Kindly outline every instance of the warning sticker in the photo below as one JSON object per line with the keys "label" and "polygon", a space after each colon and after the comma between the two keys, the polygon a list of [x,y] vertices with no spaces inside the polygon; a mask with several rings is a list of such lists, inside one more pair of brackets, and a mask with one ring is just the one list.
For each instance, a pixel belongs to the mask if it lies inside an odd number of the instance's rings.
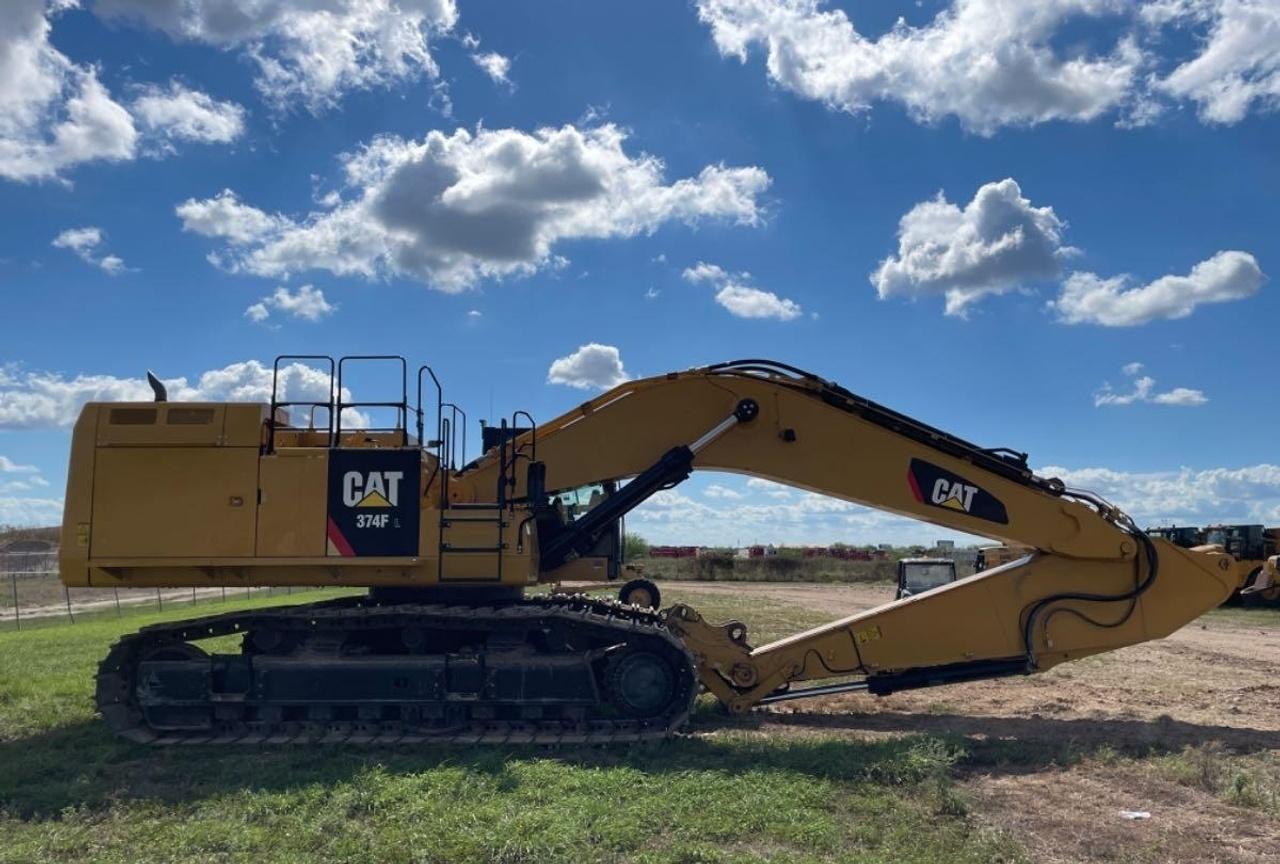
{"label": "warning sticker", "polygon": [[420,478],[420,456],[417,450],[353,450],[331,450],[329,464],[327,544],[329,556],[347,557],[388,556],[414,556],[418,555]]}

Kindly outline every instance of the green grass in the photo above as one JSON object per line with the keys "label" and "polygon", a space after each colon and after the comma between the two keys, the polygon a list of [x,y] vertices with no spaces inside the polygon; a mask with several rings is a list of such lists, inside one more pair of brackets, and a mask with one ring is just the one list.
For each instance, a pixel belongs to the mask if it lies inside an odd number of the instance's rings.
{"label": "green grass", "polygon": [[1272,751],[1241,755],[1227,753],[1217,744],[1208,744],[1195,747],[1188,747],[1179,753],[1168,755],[1157,760],[1156,767],[1163,776],[1187,786],[1211,793],[1234,805],[1261,811],[1272,817],[1280,817],[1280,753]]}
{"label": "green grass", "polygon": [[689,581],[846,583],[892,582],[896,580],[896,563],[891,561],[850,561],[826,558],[802,558],[780,555],[751,559],[713,557],[673,559],[669,558],[642,558],[634,562],[642,567],[647,577],[660,580]]}
{"label": "green grass", "polygon": [[[964,741],[925,735],[873,740],[821,735],[769,736],[731,723],[705,705],[698,713],[694,734],[673,741],[615,748],[513,749],[199,748],[149,749],[114,739],[92,715],[91,684],[95,665],[116,635],[153,621],[192,614],[185,607],[0,636],[0,862],[294,862],[699,862],[703,861],[976,862],[1021,860],[1020,850],[1007,838],[975,825],[951,778],[966,753]],[[753,601],[749,609],[770,625],[752,632],[759,642],[812,623],[817,614]],[[699,596],[696,603],[709,618],[745,617],[746,603]],[[198,614],[270,602],[260,599],[193,610]],[[297,602],[324,595],[291,596]]]}
{"label": "green grass", "polygon": [[1242,626],[1274,627],[1280,624],[1280,608],[1270,607],[1256,607],[1224,606],[1207,612],[1200,620]]}

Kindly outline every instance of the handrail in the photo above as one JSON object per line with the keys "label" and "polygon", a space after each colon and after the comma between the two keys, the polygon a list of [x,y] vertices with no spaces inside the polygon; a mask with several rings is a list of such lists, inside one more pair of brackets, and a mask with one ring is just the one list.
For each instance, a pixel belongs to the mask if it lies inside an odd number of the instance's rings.
{"label": "handrail", "polygon": [[[278,355],[273,362],[272,389],[269,409],[267,453],[274,452],[275,433],[277,428],[276,413],[278,408],[300,405],[312,407],[312,426],[314,429],[314,408],[325,407],[328,412],[327,445],[332,446],[334,439],[334,387],[335,361],[331,355]],[[279,373],[281,361],[326,361],[329,366],[329,401],[301,400],[278,400]]]}
{"label": "handrail", "polygon": [[[462,419],[461,430],[461,455],[458,461],[458,466],[466,466],[466,428],[468,424],[466,413],[457,405],[451,402],[444,402],[441,407],[451,409],[452,423],[452,430],[455,434],[458,428],[457,419],[460,414]],[[451,464],[451,468],[456,467]]]}
{"label": "handrail", "polygon": [[[431,474],[423,490],[424,495],[440,472],[444,463],[443,440],[441,425],[443,418],[443,401],[442,387],[438,378],[430,366],[423,363],[417,370],[417,403],[415,411],[416,415],[419,446],[425,449],[435,448],[437,458]],[[424,370],[430,376],[436,391],[436,418],[437,426],[435,439],[429,442],[425,437],[424,413],[422,407],[423,374]],[[442,492],[446,492],[448,472],[446,468],[442,482]],[[447,504],[447,497],[442,497],[441,502],[441,511]]]}
{"label": "handrail", "polygon": [[[401,355],[348,355],[339,358],[337,366],[337,385],[336,402],[335,439],[340,445],[342,428],[342,413],[344,408],[358,408],[362,407],[377,408],[396,408],[398,412],[398,425],[390,428],[372,427],[365,431],[400,431],[402,435],[402,446],[408,446],[407,360]],[[343,402],[343,377],[344,365],[349,361],[390,361],[399,362],[401,369],[401,398],[400,402],[366,401]]]}
{"label": "handrail", "polygon": [[[529,411],[518,409],[512,413],[511,424],[514,436],[518,427],[518,421],[521,416],[527,419],[529,426],[530,440],[526,443],[530,450],[529,454],[524,456],[521,452],[526,445],[515,446],[514,437],[512,443],[511,475],[508,482],[513,491],[518,486],[517,469],[518,460],[522,455],[531,463],[536,462],[537,425]],[[514,507],[514,500],[511,506]]]}
{"label": "handrail", "polygon": [[536,461],[537,425],[531,414],[527,411],[519,409],[512,414],[512,427],[516,429],[518,419],[523,416],[529,422],[530,440],[530,454],[527,458],[531,461]]}

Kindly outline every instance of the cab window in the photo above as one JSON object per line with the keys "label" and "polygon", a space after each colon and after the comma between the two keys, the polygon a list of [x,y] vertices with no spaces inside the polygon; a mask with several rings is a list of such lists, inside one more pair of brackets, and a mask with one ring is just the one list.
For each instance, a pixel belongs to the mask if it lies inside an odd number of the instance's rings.
{"label": "cab window", "polygon": [[584,515],[604,500],[606,493],[603,484],[592,484],[560,492],[553,495],[557,508],[562,512],[565,523],[571,523]]}
{"label": "cab window", "polygon": [[952,568],[945,564],[910,564],[906,566],[905,580],[905,587],[914,594],[923,592],[950,583],[952,579]]}

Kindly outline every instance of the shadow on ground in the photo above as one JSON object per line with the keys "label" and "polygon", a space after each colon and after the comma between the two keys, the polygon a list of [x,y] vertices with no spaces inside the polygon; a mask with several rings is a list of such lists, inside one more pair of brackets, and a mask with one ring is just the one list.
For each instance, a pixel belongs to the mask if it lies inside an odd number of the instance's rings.
{"label": "shadow on ground", "polygon": [[796,773],[835,781],[893,786],[917,783],[946,772],[961,754],[944,741],[927,735],[864,741],[832,737],[787,741],[744,735],[684,736],[669,741],[596,747],[573,746],[549,747],[521,746],[464,747],[441,745],[366,747],[315,744],[145,747],[116,739],[100,722],[86,721],[0,744],[0,810],[25,819],[55,818],[65,808],[97,808],[130,798],[182,804],[236,791],[286,791],[313,784],[328,786],[349,781],[373,766],[390,773],[410,774],[445,767],[483,774],[501,784],[511,762],[545,759],[587,769],[627,768],[650,773],[702,771],[735,774],[754,772]]}
{"label": "shadow on ground", "polygon": [[[1245,753],[1280,747],[1277,734],[1164,719],[1156,721],[990,717],[882,712],[870,714],[761,713],[735,719],[700,710],[690,734],[667,742],[607,747],[526,747],[455,748],[432,746],[362,748],[326,745],[307,745],[150,748],[118,740],[98,721],[86,721],[0,744],[0,809],[25,819],[55,818],[66,807],[100,808],[122,799],[192,802],[235,791],[284,791],[308,785],[344,783],[374,766],[391,773],[413,774],[445,766],[494,777],[499,783],[513,761],[547,759],[590,770],[622,767],[649,773],[703,771],[733,774],[768,772],[799,774],[840,782],[895,786],[921,782],[935,776],[973,771],[1015,775],[1075,763],[1098,752],[1145,757],[1215,742],[1232,752]],[[817,734],[770,734],[787,730]]]}
{"label": "shadow on ground", "polygon": [[965,756],[960,764],[990,772],[993,768],[1005,773],[1033,772],[1054,765],[1071,765],[1086,757],[1104,753],[1138,758],[1180,751],[1185,748],[1214,744],[1229,752],[1241,754],[1280,749],[1280,732],[1185,722],[1166,716],[1150,720],[981,716],[942,713],[877,712],[869,713],[800,712],[788,713],[763,713],[749,716],[744,722],[759,729],[785,728],[877,734],[889,733],[937,736],[964,741]]}

